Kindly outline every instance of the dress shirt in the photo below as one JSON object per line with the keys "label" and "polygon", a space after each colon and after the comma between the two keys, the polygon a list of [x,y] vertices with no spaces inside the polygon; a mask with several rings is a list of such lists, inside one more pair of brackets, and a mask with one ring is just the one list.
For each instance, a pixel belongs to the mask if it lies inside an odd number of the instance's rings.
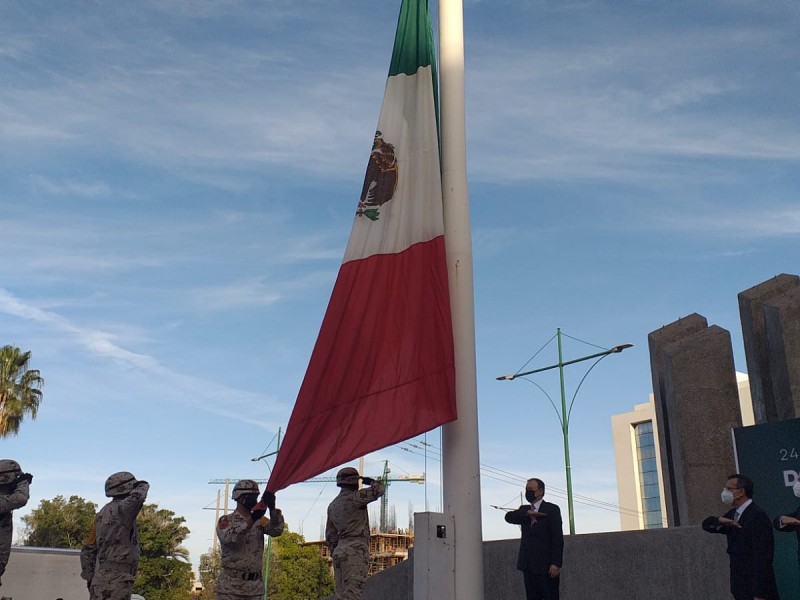
{"label": "dress shirt", "polygon": [[752,499],[748,499],[742,504],[737,508],[734,517],[734,521],[738,523],[744,510],[754,501]]}

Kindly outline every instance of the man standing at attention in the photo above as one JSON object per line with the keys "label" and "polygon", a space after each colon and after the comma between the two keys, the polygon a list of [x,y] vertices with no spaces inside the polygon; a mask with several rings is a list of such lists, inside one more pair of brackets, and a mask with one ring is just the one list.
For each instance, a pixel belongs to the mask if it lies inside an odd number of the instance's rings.
{"label": "man standing at attention", "polygon": [[96,515],[94,524],[81,550],[81,577],[87,581],[91,600],[130,600],[133,584],[138,567],[140,552],[136,519],[143,505],[149,490],[149,482],[137,480],[130,472],[117,472],[108,477],[105,484],[105,495],[112,499]]}
{"label": "man standing at attention", "polygon": [[[330,504],[327,511],[326,540],[332,552],[334,571],[335,592],[337,600],[361,600],[369,569],[369,549],[370,529],[367,505],[384,495],[384,487],[381,482],[368,477],[359,477],[358,471],[351,467],[346,467],[337,472],[336,485],[342,489]],[[359,490],[359,479],[368,487]]]}
{"label": "man standing at attention", "polygon": [[753,483],[749,478],[740,474],[734,474],[729,477],[721,495],[722,502],[732,507],[723,517],[708,516],[702,523],[703,529],[708,532],[727,535],[730,566],[730,590],[735,600],[779,600],[776,582],[773,569],[774,541],[771,521],[765,512],[752,501]]}
{"label": "man standing at attention", "polygon": [[563,537],[561,513],[557,505],[544,501],[545,485],[541,479],[533,478],[526,481],[525,498],[530,504],[523,505],[505,515],[505,520],[509,523],[519,525],[521,529],[521,540],[517,564],[517,569],[523,572],[527,600],[559,600],[560,574],[563,556]]}
{"label": "man standing at attention", "polygon": [[[259,491],[258,484],[252,480],[240,480],[235,484],[231,498],[236,501],[236,508],[231,514],[220,517],[217,527],[217,534],[221,549],[221,562],[222,570],[216,582],[216,600],[262,600],[264,595],[263,566],[265,536],[277,537],[281,535],[284,529],[284,519],[280,510],[275,507],[275,495],[265,490],[260,503],[258,499]],[[267,508],[270,514],[269,518],[265,517]]]}

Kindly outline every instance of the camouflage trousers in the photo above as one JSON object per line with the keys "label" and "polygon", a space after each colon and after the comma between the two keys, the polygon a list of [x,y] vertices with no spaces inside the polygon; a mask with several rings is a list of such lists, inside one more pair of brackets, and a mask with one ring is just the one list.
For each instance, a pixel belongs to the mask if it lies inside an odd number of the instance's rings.
{"label": "camouflage trousers", "polygon": [[216,596],[216,600],[263,600],[263,592],[256,595],[240,595],[236,594],[224,593],[217,592]]}
{"label": "camouflage trousers", "polygon": [[93,578],[89,589],[90,595],[90,600],[130,600],[134,578],[132,574],[121,571],[105,570],[101,570],[96,572]]}
{"label": "camouflage trousers", "polygon": [[369,548],[367,543],[344,543],[340,541],[333,553],[335,593],[337,600],[361,600],[366,582],[369,568]]}
{"label": "camouflage trousers", "polygon": [[216,594],[216,600],[263,600],[264,592],[264,581],[260,578],[253,580],[244,580],[234,578],[223,566],[223,571],[217,579],[215,588]]}
{"label": "camouflage trousers", "polygon": [[[10,518],[3,520],[0,524],[0,576],[4,573],[7,564],[9,560],[12,541],[12,527]],[[6,513],[10,517],[10,513]]]}

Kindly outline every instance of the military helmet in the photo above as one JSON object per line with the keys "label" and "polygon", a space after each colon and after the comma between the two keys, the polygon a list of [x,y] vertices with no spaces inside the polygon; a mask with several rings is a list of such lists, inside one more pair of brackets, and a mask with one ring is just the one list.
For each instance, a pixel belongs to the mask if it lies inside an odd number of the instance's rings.
{"label": "military helmet", "polygon": [[112,497],[121,496],[130,493],[138,482],[132,473],[123,471],[115,473],[108,477],[105,483],[105,495],[108,497]]}
{"label": "military helmet", "polygon": [[360,477],[358,471],[352,467],[347,467],[340,469],[336,476],[336,486],[349,485],[358,485],[359,479]]}
{"label": "military helmet", "polygon": [[254,494],[258,496],[259,490],[258,485],[254,480],[244,479],[238,481],[233,488],[232,497],[233,500],[238,500],[241,496]]}
{"label": "military helmet", "polygon": [[8,484],[14,482],[19,474],[21,473],[21,468],[18,462],[11,459],[2,459],[0,462],[0,484]]}

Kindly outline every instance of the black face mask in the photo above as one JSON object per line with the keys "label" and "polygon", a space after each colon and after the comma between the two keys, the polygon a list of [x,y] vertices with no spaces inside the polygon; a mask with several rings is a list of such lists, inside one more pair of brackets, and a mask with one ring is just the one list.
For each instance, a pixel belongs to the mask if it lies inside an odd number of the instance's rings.
{"label": "black face mask", "polygon": [[525,496],[526,500],[532,504],[534,504],[536,500],[536,493],[532,490],[526,490]]}
{"label": "black face mask", "polygon": [[258,500],[256,495],[245,495],[240,500],[241,504],[247,509],[250,510],[257,504]]}

